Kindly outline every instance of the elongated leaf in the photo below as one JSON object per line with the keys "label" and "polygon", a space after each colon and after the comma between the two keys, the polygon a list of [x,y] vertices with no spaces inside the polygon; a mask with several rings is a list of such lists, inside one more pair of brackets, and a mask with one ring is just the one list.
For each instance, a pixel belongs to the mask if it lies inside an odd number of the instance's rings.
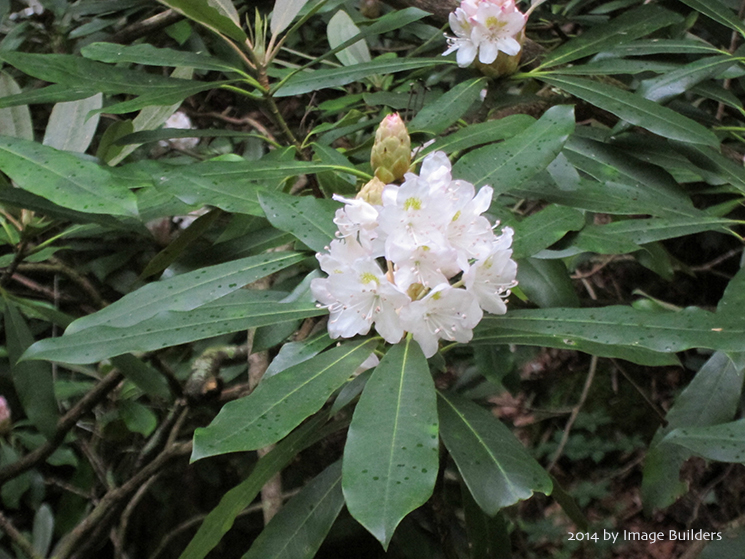
{"label": "elongated leaf", "polygon": [[224,35],[241,43],[245,41],[247,37],[244,31],[238,26],[238,22],[232,19],[233,11],[228,12],[224,6],[220,10],[220,6],[225,3],[221,0],[216,0],[217,6],[208,0],[158,0],[158,1],[182,14],[188,18],[193,20],[216,32]]}
{"label": "elongated leaf", "polygon": [[341,462],[335,462],[314,479],[284,506],[257,538],[243,559],[312,559],[321,545],[344,504],[344,498],[341,487]]}
{"label": "elongated leaf", "polygon": [[390,349],[372,374],[356,407],[345,445],[343,463],[343,491],[350,514],[381,542],[386,550],[397,526],[404,516],[424,503],[432,494],[438,470],[438,424],[435,389],[427,362],[417,342],[410,337]]}
{"label": "elongated leaf", "polygon": [[298,453],[317,442],[343,424],[323,429],[321,427],[327,418],[324,414],[310,420],[279,443],[276,447],[257,462],[251,474],[242,482],[224,495],[217,506],[207,516],[194,537],[178,559],[203,559],[220,541],[223,535],[229,530],[238,514],[251,504],[266,482],[291,462]]}
{"label": "elongated leaf", "polygon": [[285,252],[278,252],[270,254],[254,256],[189,272],[158,282],[153,282],[131,293],[97,313],[76,320],[65,332],[69,335],[96,326],[107,326],[117,328],[133,326],[164,311],[189,311],[216,300],[243,287],[249,283],[285,268],[300,261],[303,257],[297,253]]}
{"label": "elongated leaf", "polygon": [[696,39],[681,40],[669,39],[651,39],[637,41],[613,47],[607,52],[621,56],[643,56],[661,54],[723,54],[723,51],[702,40]]}
{"label": "elongated leaf", "polygon": [[270,22],[270,29],[272,34],[275,35],[285,30],[299,13],[308,0],[276,0]]}
{"label": "elongated leaf", "polygon": [[435,58],[397,59],[385,58],[345,67],[304,72],[297,74],[291,78],[275,93],[276,97],[294,96],[322,89],[345,85],[361,79],[373,74],[379,74],[383,75],[449,63],[447,60]]}
{"label": "elongated leaf", "polygon": [[679,471],[684,461],[691,456],[691,452],[675,445],[661,444],[667,435],[678,428],[704,427],[724,423],[732,420],[738,406],[743,385],[743,372],[724,352],[715,352],[701,368],[688,386],[678,397],[666,417],[667,425],[659,428],[653,439],[645,461],[642,485],[642,496],[646,511],[669,506],[686,490],[686,484],[679,482]]}
{"label": "elongated leaf", "polygon": [[478,327],[480,335],[487,335],[491,329],[497,334],[501,328],[515,329],[528,333],[549,335],[559,339],[580,339],[601,344],[622,345],[648,349],[659,352],[676,352],[692,348],[705,348],[729,351],[745,351],[745,318],[711,313],[692,307],[673,313],[662,313],[642,311],[623,306],[609,306],[600,308],[566,309],[515,310],[499,317],[486,316]]}
{"label": "elongated leaf", "polygon": [[737,63],[736,59],[729,55],[706,57],[691,63],[681,68],[659,77],[643,80],[637,92],[645,98],[655,102],[664,103],[676,96],[685,92],[697,84],[723,71],[730,66]]}
{"label": "elongated leaf", "polygon": [[701,217],[660,218],[625,220],[616,222],[606,225],[588,225],[581,231],[573,241],[572,245],[585,251],[606,254],[633,252],[638,249],[639,245],[706,231],[717,231],[726,233],[728,228],[739,223],[723,218]]}
{"label": "elongated leaf", "polygon": [[194,447],[191,460],[195,461],[210,456],[238,451],[253,450],[269,445],[281,439],[310,415],[318,411],[336,389],[349,379],[359,365],[366,359],[377,344],[377,340],[369,340],[343,345],[290,368],[261,382],[254,392],[244,398],[226,404],[215,419],[205,428],[197,429],[194,436]]}
{"label": "elongated leaf", "polygon": [[551,494],[552,484],[550,477],[506,427],[490,413],[472,402],[454,394],[438,392],[438,407],[441,424],[441,434],[443,441],[454,460],[472,496],[482,510],[491,516],[497,514],[500,509],[532,496],[535,491]]}
{"label": "elongated leaf", "polygon": [[326,332],[322,333],[302,342],[291,342],[284,344],[277,355],[271,362],[265,373],[263,378],[267,378],[283,371],[288,368],[303,362],[315,356],[333,343],[333,341]]}
{"label": "elongated leaf", "polygon": [[576,293],[565,264],[559,259],[540,259],[528,258],[518,261],[517,281],[519,282],[520,287],[530,300],[542,308],[561,307],[579,307],[579,299]]}
{"label": "elongated leaf", "polygon": [[463,512],[468,536],[471,559],[508,559],[512,558],[511,545],[507,523],[503,515],[499,514],[492,518],[484,513],[473,498],[465,484],[461,484],[461,493],[463,501]]}
{"label": "elongated leaf", "polygon": [[[190,96],[203,91],[214,89],[226,84],[232,83],[231,79],[217,82],[209,82],[189,81],[179,89],[160,89],[143,94],[130,100],[114,104],[98,110],[98,112],[104,112],[112,114],[125,114],[149,107],[158,106],[166,106],[174,104],[179,104],[185,99]],[[188,80],[181,80],[185,82]]]}
{"label": "elongated leaf", "polygon": [[441,133],[463,116],[479,98],[487,83],[484,78],[473,78],[457,85],[452,89],[444,94],[435,102],[424,107],[408,125],[408,130],[417,131],[423,130],[435,134]]}
{"label": "elongated leaf", "polygon": [[745,463],[745,418],[733,422],[704,427],[679,428],[672,431],[663,439],[662,443],[680,446],[706,459],[732,463]]}
{"label": "elongated leaf", "polygon": [[17,362],[22,354],[34,341],[28,326],[13,302],[5,299],[4,323],[8,356],[10,363],[10,370],[15,390],[21,402],[24,411],[31,422],[48,438],[55,433],[59,416],[57,404],[54,394],[53,378],[51,369],[47,363]]}
{"label": "elongated leaf", "polygon": [[[347,12],[341,9],[330,19],[327,28],[327,36],[330,46],[334,49],[346,41],[354,37],[360,33],[360,29],[356,26]],[[361,40],[337,52],[336,56],[343,65],[348,66],[371,61],[371,57],[369,49],[365,41]]]}
{"label": "elongated leaf", "polygon": [[741,267],[740,269],[730,281],[727,286],[724,293],[717,306],[717,312],[735,315],[742,312],[742,309],[745,308],[745,267]]}
{"label": "elongated leaf", "polygon": [[100,118],[99,114],[89,115],[90,112],[102,107],[103,95],[99,93],[85,99],[55,104],[50,116],[42,143],[59,150],[83,153],[88,149],[95,133]]}
{"label": "elongated leaf", "polygon": [[78,88],[83,82],[87,91],[113,94],[126,93],[137,95],[160,92],[165,93],[175,93],[194,84],[189,80],[184,80],[120,68],[72,55],[38,54],[4,51],[0,51],[0,59],[34,77],[46,81]]}
{"label": "elongated leaf", "polygon": [[[0,109],[0,130],[2,135],[15,137],[33,141],[33,126],[29,109],[27,105],[24,104],[20,106],[11,107]],[[21,94],[21,89],[12,77],[5,72],[0,72],[0,98]]]}
{"label": "elongated leaf", "polygon": [[732,10],[719,0],[680,0],[685,4],[720,23],[737,31],[745,37],[745,25],[735,14]]}
{"label": "elongated leaf", "polygon": [[90,161],[83,160],[74,155],[29,141],[5,137],[0,137],[0,170],[9,175],[18,186],[66,208],[85,213],[106,213],[116,215],[137,215],[135,195],[106,169]]}
{"label": "elongated leaf", "polygon": [[655,367],[669,365],[678,365],[681,363],[674,354],[658,352],[642,348],[624,345],[615,345],[593,342],[573,336],[561,337],[556,337],[546,334],[531,333],[509,328],[498,328],[475,332],[474,337],[470,343],[480,345],[521,345],[574,350],[601,357],[622,359],[642,365]]}
{"label": "elongated leaf", "polygon": [[676,145],[677,152],[684,155],[695,165],[707,173],[715,176],[718,180],[718,184],[727,183],[741,192],[745,193],[745,170],[742,165],[737,164],[715,150],[705,147],[686,145]]}
{"label": "elongated leaf", "polygon": [[168,383],[163,375],[151,366],[147,364],[140,359],[130,354],[126,354],[111,358],[111,362],[126,378],[151,397],[155,397],[167,401],[171,399],[171,392]]}
{"label": "elongated leaf", "polygon": [[99,326],[56,338],[42,340],[33,345],[25,354],[24,359],[43,359],[71,363],[93,363],[109,357],[131,352],[150,351],[252,328],[320,315],[327,312],[308,302],[278,303],[283,294],[242,290],[237,290],[218,300],[191,311],[180,312],[164,311],[153,317],[128,327],[116,328],[109,326]]}
{"label": "elongated leaf", "polygon": [[471,182],[477,186],[488,184],[492,186],[496,195],[517,188],[524,182],[549,165],[556,157],[567,139],[574,129],[574,112],[572,106],[555,106],[550,109],[536,122],[522,132],[502,143],[486,146],[469,152],[454,165],[453,176]]}
{"label": "elongated leaf", "polygon": [[333,240],[337,227],[333,220],[334,213],[341,206],[337,201],[318,199],[309,196],[299,197],[277,192],[265,191],[259,194],[259,200],[268,220],[276,228],[290,233],[307,246],[316,251],[321,251]]}
{"label": "elongated leaf", "polygon": [[659,29],[682,21],[681,16],[655,5],[651,4],[642,6],[636,9],[624,12],[621,16],[606,24],[593,27],[555,50],[545,58],[539,69],[543,69],[567,63],[634,40],[649,34]]}
{"label": "elongated leaf", "polygon": [[47,503],[43,503],[37,510],[34,518],[32,536],[32,542],[34,550],[42,557],[46,557],[49,551],[54,533],[54,514],[51,508]]}
{"label": "elongated leaf", "polygon": [[46,103],[53,103],[78,100],[89,97],[97,93],[95,87],[87,88],[83,85],[72,86],[55,84],[37,89],[0,98],[0,108]]}
{"label": "elongated leaf", "polygon": [[533,118],[527,115],[511,115],[501,119],[472,124],[458,131],[438,139],[432,144],[421,150],[417,155],[421,157],[433,151],[442,151],[450,153],[475,146],[494,142],[515,136],[535,122]]}
{"label": "elongated leaf", "polygon": [[621,118],[632,124],[637,125],[661,136],[693,144],[702,144],[716,147],[720,144],[715,135],[702,125],[667,108],[610,85],[581,78],[552,75],[539,75],[538,79],[557,87]]}
{"label": "elongated leaf", "polygon": [[513,251],[514,258],[518,259],[533,255],[546,248],[560,239],[569,231],[576,231],[582,228],[585,223],[583,214],[575,209],[562,206],[552,205],[514,225],[515,235],[513,246]]}

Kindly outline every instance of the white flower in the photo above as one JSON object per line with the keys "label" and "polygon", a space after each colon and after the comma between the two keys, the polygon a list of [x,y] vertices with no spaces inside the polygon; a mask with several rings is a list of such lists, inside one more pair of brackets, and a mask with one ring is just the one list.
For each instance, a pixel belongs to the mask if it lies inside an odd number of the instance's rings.
{"label": "white flower", "polygon": [[328,308],[330,312],[328,330],[332,338],[349,338],[359,334],[367,334],[375,321],[376,331],[389,343],[397,343],[404,334],[396,312],[411,299],[388,280],[374,259],[362,259],[356,261],[344,272],[331,275],[327,278],[316,278],[311,283],[311,291],[316,300]]}
{"label": "white flower", "polygon": [[509,247],[512,241],[513,229],[505,227],[501,236],[495,242],[491,253],[484,258],[475,262],[463,275],[463,280],[468,292],[475,296],[481,308],[493,314],[506,314],[506,306],[503,298],[509,294],[509,289],[517,284],[516,280],[517,264],[511,259],[512,251]]}
{"label": "white flower", "polygon": [[463,289],[454,288],[447,284],[441,284],[427,294],[423,299],[413,302],[401,309],[400,314],[401,321],[405,329],[413,334],[414,339],[419,343],[426,357],[431,357],[437,352],[438,340],[442,339],[464,343],[468,342],[472,337],[472,330],[482,318],[483,313],[475,297]]}

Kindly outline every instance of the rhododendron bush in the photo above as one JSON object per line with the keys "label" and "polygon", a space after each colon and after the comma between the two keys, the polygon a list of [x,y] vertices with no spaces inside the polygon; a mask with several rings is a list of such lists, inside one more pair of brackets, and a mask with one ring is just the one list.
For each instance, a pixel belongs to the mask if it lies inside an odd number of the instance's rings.
{"label": "rhododendron bush", "polygon": [[[697,529],[718,534],[703,552],[708,557],[741,556],[741,506],[736,489],[741,482],[745,441],[741,409],[745,346],[745,273],[743,269],[743,25],[738,5],[728,1],[306,0],[162,0],[158,2],[0,2],[0,280],[4,339],[0,383],[0,558],[273,558],[398,557],[437,558],[695,556],[703,545],[681,535]],[[665,538],[600,542],[599,533],[665,533]]]}

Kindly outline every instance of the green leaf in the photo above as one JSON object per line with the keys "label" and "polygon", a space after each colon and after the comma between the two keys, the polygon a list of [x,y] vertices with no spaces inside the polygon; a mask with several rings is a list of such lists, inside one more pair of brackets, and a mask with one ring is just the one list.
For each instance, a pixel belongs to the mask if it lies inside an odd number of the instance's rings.
{"label": "green leaf", "polygon": [[516,188],[540,171],[546,168],[556,157],[574,128],[574,112],[571,106],[561,105],[550,108],[539,120],[523,131],[502,143],[486,146],[472,151],[463,156],[454,166],[452,175],[479,186],[487,184],[492,186],[496,195]]}
{"label": "green leaf", "polygon": [[575,209],[563,206],[551,205],[544,209],[513,225],[515,233],[513,245],[513,258],[518,259],[533,255],[548,247],[559,240],[569,231],[577,231],[585,225],[584,215]]}
{"label": "green leaf", "polygon": [[742,312],[742,309],[745,308],[745,267],[742,267],[729,282],[717,306],[717,312],[727,314],[735,315]]}
{"label": "green leaf", "polygon": [[672,431],[662,440],[660,444],[673,444],[684,448],[708,460],[733,463],[745,463],[745,418],[733,422],[703,427],[679,428]]}
{"label": "green leaf", "polygon": [[226,15],[226,9],[219,9],[220,3],[216,6],[207,0],[158,0],[158,1],[182,14],[188,18],[193,20],[218,33],[226,36],[240,43],[244,43],[247,38],[245,33],[229,15]]}
{"label": "green leaf", "polygon": [[315,478],[287,503],[283,507],[260,534],[242,559],[312,559],[320,547],[344,504],[344,498],[341,487],[341,461],[331,465]]}
{"label": "green leaf", "polygon": [[699,83],[725,70],[739,61],[730,55],[706,57],[686,65],[678,69],[661,76],[642,81],[637,91],[638,94],[651,101],[663,103],[687,91]]}
{"label": "green leaf", "polygon": [[168,402],[171,398],[170,388],[164,376],[151,366],[147,364],[140,359],[130,354],[126,354],[111,358],[111,363],[130,381],[134,384],[146,394],[152,397],[159,398]]}
{"label": "green leaf", "polygon": [[113,43],[97,42],[85,46],[81,49],[81,53],[85,58],[107,63],[133,63],[154,66],[179,66],[188,67],[200,70],[208,70],[226,72],[234,72],[238,70],[234,66],[215,57],[194,53],[165,48],[157,48],[149,44],[125,45]]}
{"label": "green leaf", "polygon": [[[341,9],[329,20],[326,32],[330,47],[334,49],[350,39],[358,35],[360,31],[346,11]],[[352,66],[357,64],[371,61],[371,56],[367,44],[363,39],[353,44],[336,53],[336,56],[344,66]]]}
{"label": "green leaf", "polygon": [[608,53],[620,56],[642,56],[662,54],[722,54],[725,52],[702,40],[696,38],[679,40],[671,39],[654,39],[642,40],[616,46],[610,49]]}
{"label": "green leaf", "polygon": [[[130,100],[110,105],[96,112],[105,112],[111,114],[124,114],[150,107],[158,107],[179,104],[185,99],[197,93],[208,90],[218,88],[219,86],[231,83],[230,80],[215,82],[207,82],[189,81],[179,89],[166,89],[149,92],[138,96]],[[180,80],[185,82],[188,80]]]}
{"label": "green leaf", "polygon": [[32,541],[33,549],[42,557],[46,557],[49,551],[54,533],[54,514],[51,508],[47,503],[43,503],[37,510],[34,516],[32,535]]}
{"label": "green leaf", "polygon": [[42,340],[33,345],[25,354],[24,359],[44,359],[77,364],[91,363],[110,357],[132,352],[157,350],[194,341],[257,327],[320,315],[327,312],[308,302],[278,303],[281,296],[271,292],[238,290],[211,303],[187,312],[164,311],[153,317],[128,327],[98,326],[60,337]]}
{"label": "green leaf", "polygon": [[704,126],[670,109],[618,88],[610,85],[581,78],[553,75],[538,75],[537,78],[607,111],[632,124],[637,125],[663,137],[694,144],[702,144],[716,147],[720,144],[715,135]]}
{"label": "green leaf", "polygon": [[78,86],[60,85],[55,84],[37,89],[7,96],[0,98],[0,108],[35,104],[73,101],[89,97],[98,92],[93,88],[87,88],[78,84]]}
{"label": "green leaf", "polygon": [[745,194],[745,170],[742,165],[737,164],[714,149],[699,146],[683,145],[676,144],[675,147],[678,154],[682,154],[692,163],[697,167],[717,177],[721,183],[725,183],[733,187],[739,191]]}
{"label": "green leaf", "polygon": [[100,115],[96,114],[89,117],[89,113],[102,107],[103,95],[99,93],[85,99],[61,103],[57,103],[52,110],[43,139],[43,144],[59,150],[82,153],[88,149],[98,126]]}
{"label": "green leaf", "polygon": [[283,371],[293,366],[306,361],[319,353],[335,342],[330,338],[326,332],[321,333],[307,340],[300,342],[290,342],[283,345],[279,352],[271,362],[265,373],[263,378],[267,378]]}
{"label": "green leaf", "polygon": [[734,226],[740,222],[723,218],[703,217],[680,217],[678,218],[657,218],[624,220],[604,225],[588,225],[581,231],[573,241],[571,245],[584,251],[602,254],[619,254],[637,251],[640,245],[662,240],[698,233],[704,231],[717,231],[727,233],[727,226]]}
{"label": "green leaf", "polygon": [[291,234],[303,243],[315,251],[322,251],[334,239],[337,227],[333,220],[335,212],[341,206],[338,202],[331,200],[319,199],[309,196],[294,196],[278,192],[264,191],[259,194],[259,200],[269,222],[276,228]]}
{"label": "green leaf", "polygon": [[726,26],[737,31],[745,37],[745,24],[737,17],[733,11],[719,0],[680,0],[697,11]]}
{"label": "green leaf", "polygon": [[475,330],[471,344],[492,346],[502,344],[544,347],[581,351],[588,354],[602,357],[623,359],[641,365],[655,367],[670,365],[680,365],[680,362],[674,354],[657,352],[650,350],[631,346],[603,344],[573,337],[561,337],[557,338],[547,334],[530,333],[509,328],[495,328],[486,330]]}
{"label": "green leaf", "polygon": [[300,12],[308,0],[276,0],[270,21],[270,28],[272,35],[276,35],[286,29]]}
{"label": "green leaf", "polygon": [[178,559],[202,559],[219,543],[223,536],[231,527],[237,515],[252,503],[266,482],[291,462],[297,454],[325,437],[345,425],[341,423],[320,429],[327,418],[324,414],[310,420],[283,440],[272,450],[257,462],[250,476],[223,496],[219,503],[207,516],[194,537]]}
{"label": "green leaf", "polygon": [[118,404],[118,409],[120,416],[129,430],[134,433],[138,433],[148,438],[153,432],[157,426],[158,420],[157,416],[147,407],[137,402],[130,400],[123,400]]}
{"label": "green leaf", "polygon": [[536,491],[549,495],[552,489],[552,482],[549,476],[508,429],[490,413],[472,402],[454,394],[438,392],[438,407],[441,424],[441,435],[444,443],[457,465],[463,479],[475,501],[484,512],[491,516],[495,515],[503,508],[530,497]]}
{"label": "green leaf", "polygon": [[77,88],[83,83],[88,92],[87,97],[96,92],[112,94],[125,93],[136,95],[144,95],[150,93],[167,93],[176,94],[181,90],[195,85],[193,81],[166,77],[155,74],[121,68],[85,59],[79,56],[50,54],[35,54],[5,51],[0,51],[0,59],[34,77],[45,81]]}
{"label": "green leaf", "polygon": [[481,92],[486,86],[487,82],[485,78],[475,78],[460,83],[445,93],[434,102],[422,108],[407,126],[410,131],[426,131],[436,135],[444,131],[450,126],[459,120],[480,98]]}
{"label": "green leaf", "polygon": [[29,141],[6,137],[0,137],[0,170],[9,175],[19,187],[45,198],[63,207],[86,213],[95,213],[119,215],[137,215],[136,197],[129,189],[106,169],[88,160],[81,159],[77,156]]}
{"label": "green leaf", "polygon": [[356,369],[370,354],[377,344],[377,340],[364,340],[360,342],[345,344],[285,370],[281,373],[263,380],[249,396],[226,404],[209,426],[195,430],[192,461],[220,454],[262,448],[281,439],[310,415],[318,411],[336,389],[349,379]]}
{"label": "green leaf", "polygon": [[592,27],[555,50],[545,58],[539,68],[540,70],[567,63],[634,40],[649,34],[661,28],[681,22],[682,16],[653,4],[648,4],[627,12],[606,24]]}
{"label": "green leaf", "polygon": [[463,511],[469,545],[471,559],[512,559],[511,545],[507,523],[501,513],[491,518],[483,512],[471,495],[465,484],[461,484],[463,504]]}
{"label": "green leaf", "polygon": [[127,295],[97,313],[80,318],[68,327],[66,336],[96,326],[107,326],[117,328],[134,326],[165,311],[190,311],[235,291],[254,281],[299,262],[304,257],[296,253],[286,252],[275,253],[253,256],[188,272],[165,280],[151,283]]}
{"label": "green leaf", "polygon": [[470,125],[444,137],[439,138],[432,144],[423,149],[417,154],[419,158],[433,151],[442,151],[450,153],[466,149],[475,146],[494,142],[512,137],[523,131],[536,121],[528,115],[517,114],[519,115],[510,115],[500,119]]}
{"label": "green leaf", "polygon": [[[3,135],[15,137],[30,140],[34,138],[32,121],[28,106],[25,103],[20,106],[11,107],[0,109],[0,129]],[[21,89],[12,77],[5,72],[0,72],[0,98],[6,98],[10,96],[21,94]]]}
{"label": "green leaf", "polygon": [[14,303],[5,298],[4,324],[8,356],[10,363],[10,372],[15,390],[21,402],[24,411],[29,419],[47,438],[51,438],[56,431],[59,415],[57,403],[55,396],[51,369],[47,363],[18,362],[22,354],[34,341],[28,326]]}
{"label": "green leaf", "polygon": [[517,279],[521,288],[531,301],[543,308],[558,307],[579,307],[579,299],[575,291],[568,271],[563,261],[559,260],[542,260],[530,258],[518,261]]}
{"label": "green leaf", "polygon": [[434,383],[426,360],[418,344],[409,336],[406,340],[390,348],[368,381],[355,410],[344,450],[343,467],[343,489],[349,513],[387,548],[398,524],[409,512],[422,505],[432,494],[438,471],[438,423]]}
{"label": "green leaf", "polygon": [[677,398],[666,416],[667,425],[659,428],[653,439],[645,461],[642,485],[642,496],[646,512],[669,506],[686,490],[686,484],[679,482],[679,471],[684,461],[690,457],[691,452],[680,447],[661,443],[668,434],[679,428],[705,427],[731,421],[738,407],[743,386],[743,372],[724,352],[715,352],[696,374],[691,382]]}
{"label": "green leaf", "polygon": [[437,58],[396,59],[384,58],[364,63],[338,68],[310,71],[299,73],[292,77],[275,93],[275,97],[285,97],[299,95],[327,88],[342,86],[360,80],[373,74],[384,75],[450,63],[446,60]]}
{"label": "green leaf", "polygon": [[502,328],[519,330],[528,333],[548,335],[558,339],[581,340],[603,344],[629,346],[667,353],[693,348],[719,349],[725,351],[745,351],[745,318],[711,313],[692,306],[679,312],[662,313],[643,311],[624,306],[609,306],[599,308],[569,309],[534,309],[509,311],[506,315],[497,317],[487,315],[479,325],[479,335],[487,335],[488,331],[494,329],[496,334]]}

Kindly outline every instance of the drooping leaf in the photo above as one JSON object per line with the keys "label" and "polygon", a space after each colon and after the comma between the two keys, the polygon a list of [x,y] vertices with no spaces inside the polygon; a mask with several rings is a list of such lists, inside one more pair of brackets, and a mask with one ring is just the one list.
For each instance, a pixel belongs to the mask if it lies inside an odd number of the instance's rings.
{"label": "drooping leaf", "polygon": [[256,280],[283,269],[300,261],[303,256],[290,252],[277,252],[269,254],[253,256],[188,272],[162,281],[151,283],[127,295],[99,312],[78,319],[67,329],[66,334],[72,334],[96,326],[107,326],[118,328],[133,326],[164,311],[189,311],[220,298]]}
{"label": "drooping leaf", "polygon": [[729,282],[725,291],[717,306],[717,312],[736,315],[742,312],[742,309],[745,308],[745,267],[742,267]]}
{"label": "drooping leaf", "polygon": [[117,407],[121,418],[129,430],[134,433],[138,433],[146,437],[150,436],[158,425],[158,419],[154,412],[146,406],[133,400],[122,400]]}
{"label": "drooping leaf", "polygon": [[638,93],[648,100],[656,102],[663,103],[687,91],[697,84],[725,70],[729,67],[737,63],[736,59],[729,55],[705,57],[664,75],[642,81],[638,89]]}
{"label": "drooping leaf", "polygon": [[518,261],[517,280],[521,288],[531,301],[543,308],[564,307],[579,307],[579,299],[575,291],[568,271],[563,261],[557,259],[546,260],[527,258]]}
{"label": "drooping leaf", "polygon": [[680,40],[655,38],[655,39],[640,40],[629,43],[625,43],[611,48],[606,52],[620,56],[642,56],[662,54],[721,54],[725,52],[704,41],[699,39],[684,39]]}
{"label": "drooping leaf", "polygon": [[[2,135],[15,137],[33,141],[33,126],[28,105],[24,104],[19,106],[4,108],[0,109],[0,130]],[[4,98],[15,95],[21,94],[21,89],[12,77],[5,72],[0,72],[0,101]]]}
{"label": "drooping leaf", "polygon": [[548,83],[615,115],[631,124],[639,126],[664,137],[694,144],[700,144],[717,147],[720,142],[713,133],[704,126],[666,107],[661,106],[638,95],[633,94],[611,85],[581,78],[556,75],[538,75],[538,79]]}
{"label": "drooping leaf", "polygon": [[43,503],[37,510],[34,516],[32,535],[32,544],[35,551],[42,557],[46,557],[49,551],[54,533],[54,527],[55,523],[54,514],[51,507],[47,503]]}
{"label": "drooping leaf", "polygon": [[291,342],[284,344],[278,353],[271,362],[265,373],[263,378],[267,378],[283,371],[288,368],[308,360],[327,348],[334,342],[325,331],[307,340]]}
{"label": "drooping leaf", "polygon": [[[177,11],[188,18],[193,20],[216,32],[224,35],[241,43],[245,41],[247,37],[244,31],[239,27],[238,22],[232,19],[233,11],[228,12],[224,6],[225,2],[222,0],[217,0],[217,6],[208,0],[157,0],[161,3]],[[222,9],[219,8],[223,5]]]}
{"label": "drooping leaf", "polygon": [[448,60],[433,58],[420,58],[404,59],[378,58],[373,61],[339,68],[317,70],[299,73],[292,77],[275,93],[275,97],[285,97],[299,95],[323,89],[346,85],[371,75],[376,74],[384,75],[443,64],[447,64]]}
{"label": "drooping leaf", "polygon": [[533,255],[551,245],[562,238],[569,231],[576,231],[582,228],[586,222],[582,213],[570,207],[554,205],[550,206],[514,225],[515,235],[513,245],[513,258],[518,259]]}
{"label": "drooping leaf", "polygon": [[164,376],[151,366],[147,364],[140,359],[130,354],[126,354],[111,358],[111,363],[130,381],[146,394],[152,397],[159,398],[166,401],[170,400],[171,396],[170,388]]}
{"label": "drooping leaf", "polygon": [[327,417],[322,414],[307,422],[283,440],[272,450],[258,461],[250,475],[242,482],[224,495],[217,506],[208,514],[194,537],[178,559],[203,559],[220,541],[222,537],[231,527],[235,519],[241,511],[250,505],[266,482],[291,462],[297,454],[344,425],[343,423],[325,428],[321,428]]}
{"label": "drooping leaf", "polygon": [[530,497],[536,491],[549,495],[553,489],[550,477],[506,427],[490,413],[472,402],[454,394],[438,392],[438,407],[441,424],[441,435],[448,450],[455,461],[466,485],[480,508],[490,516],[497,514],[500,509]]}
{"label": "drooping leaf", "polygon": [[0,170],[9,175],[18,186],[62,206],[79,212],[121,215],[137,215],[135,196],[127,187],[106,169],[89,160],[84,160],[74,155],[30,141],[0,136]]}
{"label": "drooping leaf", "polygon": [[685,4],[720,23],[737,31],[745,37],[745,25],[728,6],[719,0],[680,0]]}
{"label": "drooping leaf", "polygon": [[259,200],[267,218],[274,227],[292,234],[296,238],[315,251],[322,251],[334,238],[337,228],[333,220],[334,213],[340,206],[339,202],[306,196],[293,196],[279,192],[265,191],[259,194]]}
{"label": "drooping leaf", "polygon": [[617,18],[606,24],[593,27],[555,50],[544,59],[539,68],[541,70],[570,62],[629,42],[649,34],[659,29],[682,21],[681,16],[654,4],[649,4],[625,12]]}
{"label": "drooping leaf", "polygon": [[479,335],[487,336],[490,330],[496,334],[503,328],[519,330],[526,333],[548,335],[561,340],[585,340],[600,344],[623,345],[660,352],[676,352],[692,348],[706,348],[727,351],[745,351],[745,318],[712,313],[693,307],[672,313],[662,313],[643,311],[623,306],[607,306],[598,308],[568,309],[532,309],[511,311],[503,316],[486,316],[478,326]]}
{"label": "drooping leaf", "polygon": [[[341,8],[329,21],[327,28],[327,35],[330,46],[334,49],[346,41],[352,38],[360,33],[360,29],[356,26],[350,16]],[[344,66],[352,66],[360,63],[372,61],[369,49],[365,41],[361,40],[337,52],[336,56]]]}
{"label": "drooping leaf", "polygon": [[102,108],[103,95],[99,93],[88,98],[56,104],[52,110],[43,139],[43,144],[59,150],[66,151],[84,153],[89,147],[97,128],[100,117],[98,113],[90,116],[89,112]]}
{"label": "drooping leaf", "polygon": [[300,12],[308,0],[275,0],[275,3],[270,22],[270,28],[272,35],[276,35],[286,29]]}
{"label": "drooping leaf", "polygon": [[46,103],[51,103],[73,101],[90,97],[97,93],[95,87],[88,88],[80,84],[73,86],[55,84],[37,89],[7,96],[8,97],[0,97],[0,108]]}
{"label": "drooping leaf", "polygon": [[312,559],[321,545],[344,504],[344,498],[341,487],[341,462],[336,462],[327,468],[307,485],[283,507],[256,539],[249,550],[241,559]]}
{"label": "drooping leaf", "polygon": [[4,325],[8,355],[10,363],[10,372],[15,390],[21,402],[24,411],[31,422],[49,439],[55,433],[59,416],[57,402],[55,398],[52,371],[48,363],[36,362],[18,362],[21,355],[34,342],[32,334],[24,319],[14,303],[5,298]]}
{"label": "drooping leaf", "polygon": [[732,420],[738,405],[743,385],[744,373],[724,352],[718,351],[713,354],[697,373],[691,382],[676,400],[666,416],[667,425],[659,428],[653,439],[645,461],[642,484],[642,496],[645,510],[649,512],[655,509],[670,506],[686,489],[686,484],[679,481],[679,472],[683,462],[691,456],[691,452],[678,446],[665,444],[662,442],[669,433],[679,428],[704,427],[724,423]]}
{"label": "drooping leaf", "polygon": [[410,131],[426,131],[435,134],[439,134],[456,122],[470,109],[479,98],[487,83],[484,78],[475,78],[460,83],[437,99],[437,101],[422,108],[407,126]]}
{"label": "drooping leaf", "polygon": [[42,340],[33,345],[25,354],[24,359],[43,359],[71,363],[92,363],[110,357],[132,352],[157,350],[198,340],[258,327],[324,314],[326,311],[306,302],[280,303],[279,299],[284,295],[271,292],[239,290],[189,312],[164,311],[153,317],[128,327],[98,326],[61,337]]}
{"label": "drooping leaf", "polygon": [[461,158],[453,167],[453,176],[471,182],[477,186],[491,185],[496,195],[517,188],[524,182],[546,167],[554,160],[574,128],[574,112],[571,106],[561,105],[552,107],[537,121],[522,132],[501,143],[489,145],[472,151]]}
{"label": "drooping leaf", "polygon": [[471,559],[510,559],[512,555],[511,544],[508,529],[508,525],[503,515],[498,513],[494,518],[486,514],[478,505],[465,484],[461,482],[461,493],[463,501],[463,511],[469,545]]}
{"label": "drooping leaf", "polygon": [[349,379],[356,369],[370,354],[378,340],[364,340],[360,342],[345,344],[285,370],[281,373],[263,380],[249,396],[226,404],[209,426],[195,430],[194,447],[191,459],[195,461],[210,456],[239,451],[254,450],[277,442],[309,416],[318,411],[336,389]]}
{"label": "drooping leaf", "polygon": [[701,427],[679,428],[672,431],[662,440],[661,444],[676,445],[684,448],[693,453],[709,460],[733,463],[745,463],[745,418],[733,422]]}
{"label": "drooping leaf", "polygon": [[344,451],[343,466],[343,489],[349,513],[387,548],[398,524],[407,514],[424,503],[432,494],[438,470],[438,422],[434,384],[425,358],[417,342],[409,337],[388,351],[369,379],[355,410]]}

